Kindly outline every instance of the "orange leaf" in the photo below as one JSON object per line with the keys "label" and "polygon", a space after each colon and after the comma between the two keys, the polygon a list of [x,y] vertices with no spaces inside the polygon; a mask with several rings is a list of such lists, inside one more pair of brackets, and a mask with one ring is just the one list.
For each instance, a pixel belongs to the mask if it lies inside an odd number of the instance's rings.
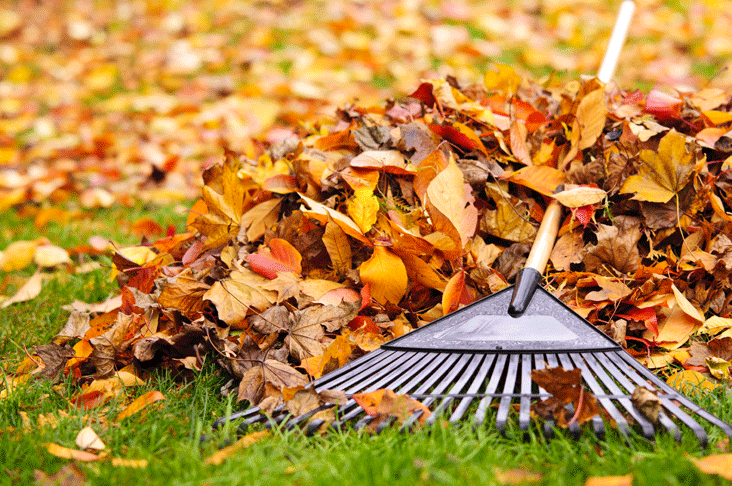
{"label": "orange leaf", "polygon": [[247,255],[247,261],[253,270],[266,278],[273,279],[277,278],[277,272],[293,272],[299,275],[302,271],[301,262],[302,258],[298,251],[286,240],[275,238],[270,241],[269,248],[264,247],[260,247],[258,253]]}
{"label": "orange leaf", "polygon": [[458,309],[460,304],[467,305],[473,301],[472,294],[469,287],[465,283],[465,273],[463,269],[452,277],[446,285],[442,300],[443,316]]}
{"label": "orange leaf", "polygon": [[87,462],[99,460],[100,456],[89,452],[67,448],[54,443],[44,443],[43,445],[50,454],[63,459],[69,459]]}
{"label": "orange leaf", "polygon": [[146,393],[136,399],[118,415],[115,421],[118,422],[139,412],[150,404],[160,400],[164,400],[165,396],[159,391],[155,390]]}
{"label": "orange leaf", "polygon": [[478,212],[472,201],[472,197],[469,187],[467,190],[463,174],[452,157],[447,167],[438,174],[430,183],[426,190],[429,203],[450,221],[459,234],[463,246],[474,234],[477,226]]}
{"label": "orange leaf", "polygon": [[565,181],[565,173],[557,169],[544,165],[542,166],[528,166],[507,175],[505,178],[520,185],[527,187],[547,196],[551,196],[559,185]]}
{"label": "orange leaf", "polygon": [[387,302],[398,303],[404,295],[406,291],[408,283],[408,279],[405,265],[400,258],[385,247],[377,246],[369,259],[361,264],[359,271],[362,282],[370,285],[370,290],[371,296],[379,302],[383,304]]}
{"label": "orange leaf", "polygon": [[705,474],[713,474],[718,475],[727,480],[732,481],[732,454],[727,453],[725,454],[718,454],[712,455],[698,459],[692,458],[691,460],[700,471]]}

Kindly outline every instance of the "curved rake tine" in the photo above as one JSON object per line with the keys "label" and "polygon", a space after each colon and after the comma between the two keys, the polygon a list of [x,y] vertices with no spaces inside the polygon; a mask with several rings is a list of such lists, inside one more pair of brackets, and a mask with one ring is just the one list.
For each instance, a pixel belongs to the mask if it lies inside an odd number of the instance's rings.
{"label": "curved rake tine", "polygon": [[[509,362],[504,384],[503,393],[506,394],[513,394],[515,386],[518,370],[519,360],[520,356],[517,354],[512,354],[509,358]],[[505,436],[508,415],[513,398],[510,395],[501,397],[498,410],[496,417],[496,425],[501,434]]]}
{"label": "curved rake tine", "polygon": [[259,406],[255,406],[246,410],[238,412],[233,413],[230,415],[222,417],[218,419],[212,424],[212,429],[216,430],[223,426],[225,423],[230,422],[236,420],[240,418],[248,418],[251,416],[258,415],[260,412]]}
{"label": "curved rake tine", "polygon": [[[465,355],[461,358],[461,363],[454,369],[460,376],[447,393],[450,395],[461,393],[464,387],[473,376],[483,356],[477,355]],[[432,413],[425,423],[428,424],[433,424],[437,418],[445,411],[454,400],[454,397],[448,396],[443,399],[439,405]],[[441,393],[441,391],[434,390],[437,393]]]}
{"label": "curved rake tine", "polygon": [[[580,429],[579,425],[576,421],[569,424],[568,430],[573,439],[577,439],[580,433]],[[552,354],[547,354],[546,356],[548,365],[551,367],[555,367],[560,366],[558,359],[558,355]],[[561,365],[566,368],[572,368],[572,365],[562,361]],[[572,405],[568,405],[567,409],[573,413],[574,413],[574,409]]]}
{"label": "curved rake tine", "polygon": [[[544,433],[547,437],[553,437],[554,433],[555,423],[553,419],[549,418],[545,420],[543,425]],[[546,368],[546,359],[543,355],[537,354],[539,355],[535,355],[535,369],[540,370]],[[539,386],[538,388],[539,394],[547,394],[546,390]],[[541,401],[541,398],[536,399]]]}
{"label": "curved rake tine", "polygon": [[[618,366],[604,354],[593,355],[628,392],[638,386],[647,386],[649,383],[640,376],[631,368],[626,368],[624,373],[620,370]],[[674,436],[675,440],[680,441],[681,437],[680,431],[674,422],[667,416],[663,412],[659,416],[659,423],[670,433]],[[628,376],[635,384],[635,386],[628,380]]]}

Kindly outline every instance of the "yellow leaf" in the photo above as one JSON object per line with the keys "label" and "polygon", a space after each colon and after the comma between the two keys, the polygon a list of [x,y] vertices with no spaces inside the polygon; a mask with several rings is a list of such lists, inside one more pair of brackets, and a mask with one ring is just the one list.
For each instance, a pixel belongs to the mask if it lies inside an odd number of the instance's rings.
{"label": "yellow leaf", "polygon": [[99,460],[100,456],[89,452],[67,448],[54,443],[44,443],[43,445],[50,454],[63,459],[70,459],[87,462]]}
{"label": "yellow leaf", "polygon": [[673,283],[672,285],[672,289],[675,296],[677,305],[688,315],[697,321],[704,322],[705,320],[704,316],[700,310],[695,307],[689,301],[678,289]]}
{"label": "yellow leaf", "polygon": [[694,464],[702,473],[718,475],[727,480],[732,481],[732,454],[727,453],[725,454],[717,454],[698,459],[692,458],[691,460]]}
{"label": "yellow leaf", "polygon": [[726,329],[732,328],[732,318],[725,318],[717,316],[712,316],[704,322],[702,326],[699,331],[701,333],[712,334],[716,334]]}
{"label": "yellow leaf", "polygon": [[204,463],[208,465],[218,465],[222,463],[237,451],[247,448],[256,443],[262,440],[270,435],[269,431],[258,431],[246,435],[230,446],[224,447],[205,459]]}
{"label": "yellow leaf", "polygon": [[116,421],[118,422],[139,412],[150,404],[160,400],[164,400],[165,396],[159,391],[155,390],[146,393],[136,399],[116,417]]}
{"label": "yellow leaf", "polygon": [[322,223],[326,223],[330,217],[337,223],[346,234],[371,247],[372,243],[365,237],[357,224],[349,217],[301,194],[299,195],[302,199],[311,209],[310,211],[302,207],[303,212],[307,215],[317,218]]}
{"label": "yellow leaf", "polygon": [[683,189],[692,178],[695,168],[694,154],[687,153],[685,137],[674,130],[670,130],[660,141],[657,153],[650,150],[641,150],[639,157],[641,163],[637,174],[629,176],[624,183],[620,191],[621,193],[634,194],[633,199],[651,202],[666,203],[676,194]]}
{"label": "yellow leaf", "polygon": [[263,311],[278,299],[275,291],[265,289],[270,280],[245,268],[230,273],[229,278],[217,281],[212,286],[203,296],[203,300],[211,301],[215,306],[218,312],[218,317],[229,325],[236,325],[245,319],[250,308]]}
{"label": "yellow leaf", "polygon": [[483,154],[487,156],[488,152],[485,146],[480,138],[473,129],[462,123],[458,122],[454,122],[453,127],[455,128],[473,142],[475,145]]}
{"label": "yellow leaf", "polygon": [[379,208],[379,202],[372,190],[366,187],[360,187],[354,191],[354,197],[348,201],[347,206],[348,213],[352,220],[356,223],[363,233],[367,233],[375,223],[377,219]]}
{"label": "yellow leaf", "polygon": [[680,306],[677,305],[672,308],[671,312],[662,323],[658,324],[658,335],[656,336],[652,331],[648,330],[644,332],[643,337],[650,340],[655,340],[664,348],[670,350],[677,349],[688,341],[690,337],[701,325],[700,321],[688,315]]}
{"label": "yellow leaf", "polygon": [[505,65],[497,64],[493,64],[489,70],[484,73],[484,84],[488,90],[500,90],[510,94],[515,93],[522,81],[521,77],[517,75],[512,67]]}
{"label": "yellow leaf", "polygon": [[607,193],[603,189],[590,187],[581,186],[556,193],[552,197],[559,201],[564,206],[568,208],[576,208],[584,206],[597,204],[602,201],[607,197]]}
{"label": "yellow leaf", "polygon": [[279,216],[280,199],[274,198],[257,205],[245,212],[241,219],[241,226],[247,228],[246,235],[248,241],[253,241],[264,235],[266,230],[277,224]]}
{"label": "yellow leaf", "polygon": [[67,251],[60,247],[52,245],[42,245],[35,248],[33,259],[36,264],[40,267],[53,267],[67,263],[71,263],[71,260]]}
{"label": "yellow leaf", "polygon": [[629,475],[617,476],[590,477],[586,480],[585,486],[631,486],[633,482],[633,474],[627,474]]}
{"label": "yellow leaf", "polygon": [[593,145],[604,129],[607,112],[605,105],[605,93],[604,88],[600,88],[589,93],[582,98],[577,109],[576,118],[580,127],[580,138],[578,148],[583,150]]}
{"label": "yellow leaf", "polygon": [[474,235],[477,224],[478,211],[472,203],[472,196],[466,186],[462,172],[451,157],[447,167],[438,174],[429,184],[426,191],[430,203],[451,222],[459,234],[463,245]]}
{"label": "yellow leaf", "polygon": [[33,262],[34,253],[36,248],[40,242],[36,241],[15,241],[17,242],[10,243],[7,248],[3,251],[2,258],[0,258],[0,269],[4,272],[10,272],[24,269]]}
{"label": "yellow leaf", "polygon": [[110,462],[113,467],[119,467],[142,468],[146,468],[149,464],[148,460],[144,459],[132,459],[116,458],[112,458]]}
{"label": "yellow leaf", "polygon": [[383,304],[387,302],[398,303],[404,295],[407,289],[408,279],[405,266],[401,259],[385,247],[376,246],[372,255],[368,260],[362,263],[359,269],[361,279],[364,284],[370,284],[370,288],[371,296],[379,302]]}
{"label": "yellow leaf", "polygon": [[675,373],[668,377],[666,383],[683,393],[690,393],[697,390],[705,392],[714,390],[716,388],[721,385],[710,382],[702,373],[691,370],[683,370]]}
{"label": "yellow leaf", "polygon": [[351,267],[352,263],[352,251],[345,232],[341,229],[335,221],[331,219],[326,225],[323,237],[323,242],[332,262],[334,270],[340,275],[344,275]]}
{"label": "yellow leaf", "polygon": [[712,110],[708,110],[703,112],[702,114],[707,117],[712,124],[717,125],[721,125],[732,121],[732,113],[727,112],[723,111]]}

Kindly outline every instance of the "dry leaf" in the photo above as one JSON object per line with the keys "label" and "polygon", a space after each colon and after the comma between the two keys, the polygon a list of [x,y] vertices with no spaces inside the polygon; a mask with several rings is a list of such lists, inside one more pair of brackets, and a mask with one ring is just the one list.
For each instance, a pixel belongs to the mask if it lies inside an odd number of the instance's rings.
{"label": "dry leaf", "polygon": [[85,462],[89,462],[99,460],[100,456],[89,452],[67,448],[54,443],[44,443],[43,445],[50,454],[63,459],[70,459]]}
{"label": "dry leaf", "polygon": [[371,289],[371,295],[374,299],[383,304],[387,302],[398,303],[404,295],[406,291],[408,282],[406,267],[400,258],[385,247],[376,246],[372,255],[368,260],[362,263],[359,269],[360,277],[364,284],[369,284]]}
{"label": "dry leaf", "polygon": [[472,202],[472,197],[466,186],[463,175],[455,162],[451,159],[447,167],[432,180],[427,188],[427,195],[431,204],[443,215],[448,218],[458,232],[463,245],[472,237],[476,229],[478,213]]}
{"label": "dry leaf", "polygon": [[94,430],[90,426],[86,426],[78,432],[75,442],[80,449],[86,450],[90,449],[95,450],[104,450],[105,446]]}
{"label": "dry leaf", "polygon": [[37,271],[34,275],[30,277],[16,293],[16,294],[3,302],[0,308],[5,308],[16,303],[25,302],[33,299],[39,295],[41,291],[44,274]]}
{"label": "dry leaf", "polygon": [[726,453],[728,454],[716,454],[697,459],[692,457],[691,460],[698,469],[704,474],[717,475],[727,480],[732,481],[732,454]]}
{"label": "dry leaf", "polygon": [[204,460],[205,465],[219,465],[238,451],[245,449],[258,442],[270,436],[269,431],[258,431],[245,435],[233,444],[223,448],[213,454]]}
{"label": "dry leaf", "polygon": [[348,214],[352,219],[356,223],[363,233],[368,233],[377,219],[378,212],[380,208],[378,200],[374,195],[372,190],[366,186],[355,189],[353,198],[348,201],[347,206]]}
{"label": "dry leaf", "polygon": [[632,486],[633,482],[633,475],[631,474],[620,476],[610,476],[590,477],[585,481],[585,486]]}
{"label": "dry leaf", "polygon": [[147,392],[136,399],[119,414],[115,420],[118,422],[138,413],[150,404],[160,400],[164,400],[165,396],[159,391],[156,390]]}

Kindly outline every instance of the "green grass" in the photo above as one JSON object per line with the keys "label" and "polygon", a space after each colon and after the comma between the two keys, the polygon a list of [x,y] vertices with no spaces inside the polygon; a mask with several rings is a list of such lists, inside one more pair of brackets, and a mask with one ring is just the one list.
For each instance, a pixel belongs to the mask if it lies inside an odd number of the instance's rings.
{"label": "green grass", "polygon": [[[110,458],[146,459],[150,462],[145,470],[111,465],[111,459],[79,464],[90,485],[129,484],[169,485],[228,484],[286,485],[381,484],[387,485],[498,484],[496,470],[523,469],[543,474],[541,485],[582,485],[589,476],[634,474],[634,485],[724,485],[720,478],[701,474],[686,456],[702,457],[715,449],[702,450],[688,430],[680,444],[663,435],[654,444],[636,436],[627,442],[611,429],[603,442],[586,430],[577,441],[563,434],[549,441],[535,430],[527,438],[512,427],[504,438],[489,425],[474,431],[468,421],[455,427],[435,427],[400,435],[395,428],[376,436],[363,431],[334,432],[309,439],[296,431],[273,430],[270,436],[234,454],[220,466],[207,465],[203,460],[234,438],[234,426],[213,434],[211,440],[201,443],[202,434],[210,434],[212,422],[238,406],[219,392],[230,379],[208,355],[203,371],[177,377],[164,370],[153,371],[144,386],[126,390],[124,395],[98,409],[84,411],[70,407],[68,399],[78,392],[78,385],[67,379],[58,385],[36,380],[0,400],[0,456],[4,474],[0,476],[0,484],[32,484],[35,470],[53,474],[72,461],[53,457],[42,445],[49,442],[76,449],[75,436],[85,425],[91,425],[106,445]],[[0,341],[3,370],[11,371],[24,354],[23,348],[45,343],[60,329],[69,314],[60,307],[76,299],[97,303],[117,291],[106,267],[87,274],[73,275],[60,271],[44,287],[42,294],[32,301],[0,310]],[[172,224],[181,232],[185,216],[169,207],[160,208],[139,206],[129,209],[94,211],[89,219],[67,225],[52,223],[42,230],[34,229],[31,218],[9,212],[0,216],[0,249],[12,241],[45,235],[55,244],[68,247],[81,244],[94,234],[105,235],[124,245],[139,240],[115,222],[122,218],[130,222],[145,214],[164,226]],[[166,399],[119,423],[113,421],[132,399],[152,389],[164,393]],[[693,398],[726,421],[732,421],[729,392],[721,391]],[[38,426],[39,416],[49,414],[57,420],[57,427]],[[20,411],[29,414],[31,429],[24,430]],[[713,429],[712,444],[722,439],[720,432]],[[20,272],[20,277],[32,274],[33,268]],[[0,280],[15,276],[0,274]],[[108,265],[107,256],[98,260]]]}

